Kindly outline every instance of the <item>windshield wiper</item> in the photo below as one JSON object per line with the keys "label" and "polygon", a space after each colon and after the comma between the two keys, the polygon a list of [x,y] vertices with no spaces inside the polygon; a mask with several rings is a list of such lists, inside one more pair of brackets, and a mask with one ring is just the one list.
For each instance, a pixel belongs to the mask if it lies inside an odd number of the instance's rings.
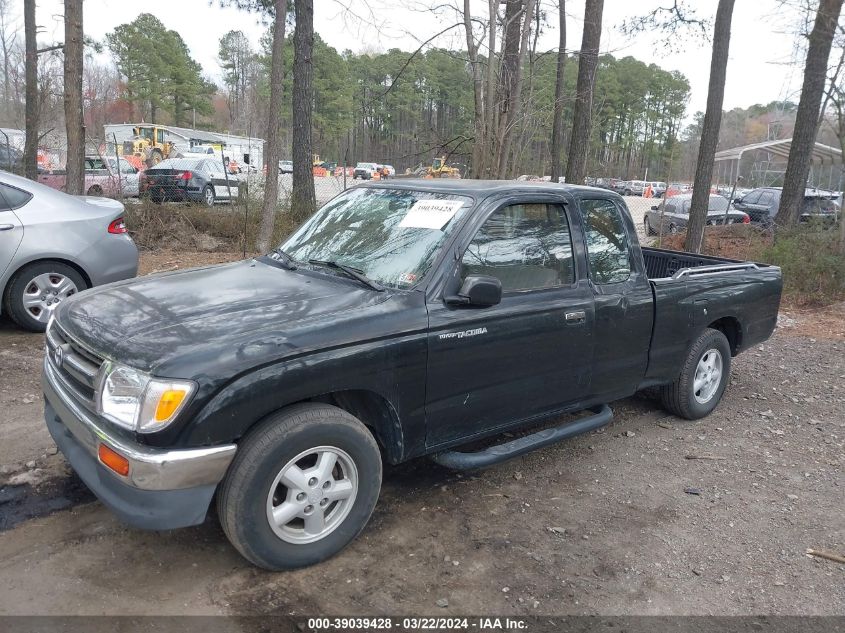
{"label": "windshield wiper", "polygon": [[344,265],[334,261],[312,259],[308,259],[308,263],[313,265],[326,267],[342,271],[349,276],[359,281],[374,290],[380,292],[384,291],[385,287],[373,280],[367,277],[361,270]]}
{"label": "windshield wiper", "polygon": [[288,270],[297,270],[296,260],[286,252],[280,248],[276,248],[269,253],[268,257],[278,263],[284,268]]}

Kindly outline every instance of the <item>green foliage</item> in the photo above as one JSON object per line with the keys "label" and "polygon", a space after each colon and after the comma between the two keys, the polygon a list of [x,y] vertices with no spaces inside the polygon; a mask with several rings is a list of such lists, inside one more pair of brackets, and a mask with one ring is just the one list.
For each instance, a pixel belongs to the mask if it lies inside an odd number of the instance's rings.
{"label": "green foliage", "polygon": [[169,113],[177,126],[183,124],[187,112],[194,109],[200,114],[211,114],[210,98],[217,88],[202,77],[202,67],[191,57],[188,49],[178,32],[167,29],[155,16],[143,13],[132,22],[118,26],[106,36],[107,45],[115,60],[118,69],[125,79],[126,98],[154,123],[161,111]]}
{"label": "green foliage", "polygon": [[845,299],[845,254],[840,243],[838,230],[811,225],[790,229],[782,229],[777,232],[773,244],[762,253],[763,260],[781,267],[784,281],[784,293],[800,303],[822,305]]}

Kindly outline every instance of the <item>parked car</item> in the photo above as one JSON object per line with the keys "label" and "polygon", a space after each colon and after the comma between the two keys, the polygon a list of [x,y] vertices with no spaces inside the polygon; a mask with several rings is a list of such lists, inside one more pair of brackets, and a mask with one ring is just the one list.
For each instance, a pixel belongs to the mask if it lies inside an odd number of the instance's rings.
{"label": "parked car", "polygon": [[[691,205],[692,193],[675,195],[665,199],[658,205],[654,205],[644,215],[644,229],[647,236],[658,234],[674,234],[686,229],[688,224]],[[742,223],[749,223],[750,219],[746,213],[738,211],[730,207],[729,201],[721,195],[710,194],[708,204],[707,225],[716,225]],[[725,214],[727,210],[727,222],[725,222]]]}
{"label": "parked car", "polygon": [[681,182],[673,182],[668,185],[664,193],[664,197],[669,197],[680,194],[688,193],[692,191],[693,187],[691,183]]}
{"label": "parked car", "polygon": [[624,180],[619,179],[619,180],[612,181],[611,188],[613,191],[621,195],[625,195],[625,191],[630,189],[630,181]]}
{"label": "parked car", "polygon": [[625,196],[642,196],[648,183],[644,181],[640,180],[633,180],[629,181],[626,181],[622,193]]}
{"label": "parked car", "polygon": [[[776,187],[756,188],[744,195],[735,199],[734,206],[749,215],[752,223],[767,227],[772,227],[780,205],[782,188]],[[839,213],[838,192],[834,192],[807,187],[801,209],[800,222],[812,221],[835,222]]]}
{"label": "parked car", "polygon": [[654,181],[650,183],[651,185],[651,193],[654,198],[662,198],[667,190],[667,184],[664,182]]}
{"label": "parked car", "polygon": [[[121,157],[119,164],[120,170],[119,174],[115,157],[103,157],[99,155],[89,155],[84,158],[84,180],[83,191],[90,196],[102,196],[114,198],[122,196],[127,197],[137,196],[139,192],[139,171],[125,159]],[[38,175],[38,182],[54,189],[66,192],[67,169],[41,170]]]}
{"label": "parked car", "polygon": [[164,160],[142,173],[140,184],[141,197],[146,197],[158,204],[168,201],[195,202],[211,208],[217,201],[237,199],[241,180],[233,175],[226,175],[222,165],[215,160],[199,158],[175,158]]}
{"label": "parked car", "polygon": [[32,331],[44,331],[54,309],[64,300],[90,287],[136,276],[139,252],[127,232],[123,219],[124,207],[120,202],[103,198],[71,196],[24,178],[0,170],[0,306],[0,311],[11,317],[19,326]]}
{"label": "parked car", "polygon": [[353,173],[353,179],[371,180],[378,171],[378,165],[374,163],[359,162],[356,166]]}
{"label": "parked car", "polygon": [[[364,184],[339,194],[271,253],[250,260],[147,277],[89,292],[60,304],[48,332],[43,380],[46,424],[57,445],[86,484],[121,518],[144,529],[169,529],[202,523],[214,497],[223,529],[237,550],[256,565],[275,570],[314,565],[341,550],[363,529],[379,497],[383,462],[394,464],[425,455],[450,468],[479,468],[608,424],[612,416],[608,403],[650,386],[658,389],[668,410],[685,419],[699,419],[715,409],[728,383],[733,356],[769,338],[776,324],[782,277],[778,267],[641,247],[624,199],[610,192],[572,185],[436,179]],[[457,447],[578,410],[587,415],[477,452]],[[75,373],[73,364],[84,358],[89,372]]]}
{"label": "parked car", "polygon": [[293,164],[291,160],[279,160],[279,173],[282,174],[288,173],[291,174],[293,173]]}
{"label": "parked car", "polygon": [[0,169],[12,172],[18,172],[23,170],[23,152],[19,149],[4,142],[0,138]]}

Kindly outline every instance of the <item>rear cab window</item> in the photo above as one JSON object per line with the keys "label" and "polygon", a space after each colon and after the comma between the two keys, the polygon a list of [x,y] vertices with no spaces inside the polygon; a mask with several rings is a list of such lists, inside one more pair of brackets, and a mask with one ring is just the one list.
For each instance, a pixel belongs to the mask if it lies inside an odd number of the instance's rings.
{"label": "rear cab window", "polygon": [[631,275],[631,265],[630,246],[621,211],[613,201],[606,199],[581,199],[580,207],[588,258],[588,268],[591,280],[598,285],[620,283],[629,279]]}

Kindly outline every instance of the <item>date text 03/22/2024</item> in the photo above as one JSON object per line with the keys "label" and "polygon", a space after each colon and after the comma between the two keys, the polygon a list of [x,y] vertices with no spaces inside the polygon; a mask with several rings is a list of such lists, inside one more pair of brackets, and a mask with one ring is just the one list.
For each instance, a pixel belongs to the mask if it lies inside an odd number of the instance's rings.
{"label": "date text 03/22/2024", "polygon": [[516,618],[484,617],[471,618],[461,617],[404,617],[401,621],[383,617],[355,617],[353,618],[310,618],[307,623],[307,629],[311,631],[332,630],[348,631],[357,630],[371,631],[378,630],[423,631],[468,630],[487,631],[526,630],[527,622],[523,619]]}

